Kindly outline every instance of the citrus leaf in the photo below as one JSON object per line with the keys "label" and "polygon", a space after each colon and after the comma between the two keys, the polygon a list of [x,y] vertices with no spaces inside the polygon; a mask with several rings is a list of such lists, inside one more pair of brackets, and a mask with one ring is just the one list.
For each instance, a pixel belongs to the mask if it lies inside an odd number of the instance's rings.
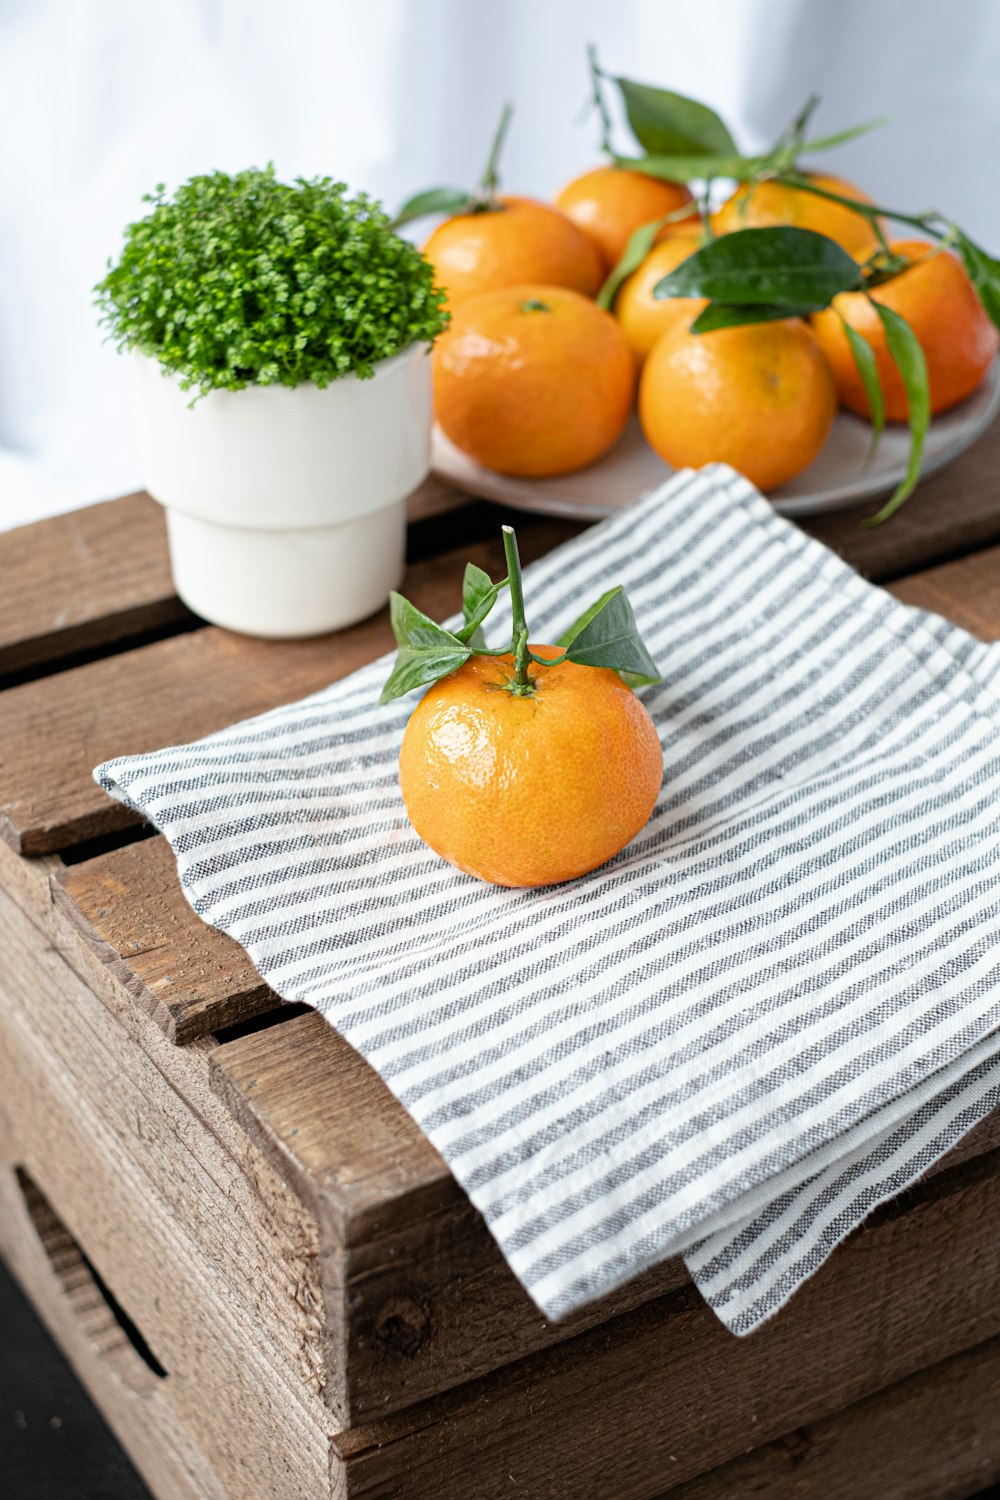
{"label": "citrus leaf", "polygon": [[574,624],[558,644],[565,646],[568,660],[583,665],[609,668],[618,672],[633,674],[639,685],[656,683],[660,680],[657,667],[641,639],[631,606],[622,588],[618,586],[602,595]]}
{"label": "citrus leaf", "polygon": [[871,526],[880,524],[894,514],[911,495],[919,480],[923,445],[930,419],[930,398],[926,360],[921,346],[910,324],[896,312],[873,299],[872,304],[885,330],[888,351],[900,374],[906,394],[911,442],[907,470],[903,480],[883,507],[873,517],[867,518],[865,524]]}
{"label": "citrus leaf", "polygon": [[826,136],[802,142],[799,148],[800,154],[824,152],[889,124],[889,117],[881,116]]}
{"label": "citrus leaf", "polygon": [[958,230],[957,245],[967,273],[972,281],[984,309],[995,325],[1000,327],[1000,262],[983,250],[962,232]]}
{"label": "citrus leaf", "polygon": [[471,620],[482,601],[494,591],[494,586],[489,574],[472,562],[466,565],[463,581],[463,614],[466,624]]}
{"label": "citrus leaf", "polygon": [[690,331],[695,334],[701,334],[723,328],[780,320],[800,315],[798,310],[781,304],[763,303],[736,305],[720,302],[712,302],[699,313],[690,326]]}
{"label": "citrus leaf", "polygon": [[467,563],[463,583],[463,607],[464,625],[454,633],[458,640],[477,647],[484,644],[480,628],[492,609],[502,589],[506,587],[508,582],[506,578],[495,585],[486,572],[473,563]]}
{"label": "citrus leaf", "polygon": [[562,633],[555,644],[564,649],[568,648],[581,632],[609,601],[613,595],[621,591],[621,586],[617,586],[604,593],[588,607],[566,631]]}
{"label": "citrus leaf", "polygon": [[789,226],[768,228],[749,228],[724,235],[705,245],[655,285],[653,297],[704,297],[727,304],[773,304],[805,313],[825,309],[836,294],[862,286],[861,270],[852,257],[830,238],[812,231]]}
{"label": "citrus leaf", "polygon": [[457,636],[435,623],[399,594],[394,592],[390,596],[390,621],[400,649],[392,671],[381,692],[380,702],[384,704],[416,688],[435,681],[460,667],[472,654],[470,647]]}
{"label": "citrus leaf", "polygon": [[867,396],[871,414],[872,437],[865,465],[870,464],[874,458],[885,423],[885,413],[884,398],[879,377],[875,353],[868,339],[849,324],[845,318],[841,320],[855,365]]}
{"label": "citrus leaf", "polygon": [[413,221],[430,215],[463,213],[472,206],[469,193],[461,189],[445,187],[439,187],[421,191],[406,201],[392,221],[391,227],[396,230]]}
{"label": "citrus leaf", "polygon": [[664,216],[639,227],[631,234],[621,257],[602,286],[596,299],[597,305],[609,311],[616,295],[623,283],[645,260],[668,216]]}
{"label": "citrus leaf", "polygon": [[615,158],[618,165],[655,177],[681,184],[713,178],[732,178],[747,180],[757,175],[770,159],[762,156],[749,157],[738,154],[717,155],[667,154],[652,153],[640,158]]}
{"label": "citrus leaf", "polygon": [[730,131],[718,114],[708,106],[682,95],[616,76],[613,80],[620,89],[628,121],[636,140],[649,154],[726,155],[736,154],[737,148]]}

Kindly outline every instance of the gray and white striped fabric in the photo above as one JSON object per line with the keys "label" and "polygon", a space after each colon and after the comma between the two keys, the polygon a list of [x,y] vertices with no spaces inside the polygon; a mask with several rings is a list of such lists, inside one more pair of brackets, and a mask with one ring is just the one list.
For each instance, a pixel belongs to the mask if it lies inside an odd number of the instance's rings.
{"label": "gray and white striped fabric", "polygon": [[557,1319],[678,1251],[724,1323],[743,1334],[771,1315],[875,1205],[905,1187],[1000,1101],[1000,738],[1000,655],[939,618],[898,604],[785,521],[740,476],[720,466],[684,475],[526,571],[526,597],[535,640],[554,639],[592,596],[624,583],[664,681],[642,695],[662,735],[666,779],[649,826],[612,863],[571,885],[530,892],[493,889],[453,870],[422,846],[407,823],[395,779],[398,744],[411,704],[377,705],[388,658],[305,700],[183,747],[107,762],[94,773],[103,787],[150,818],[172,842],[184,890],[197,913],[238,940],[279,995],[313,1005],[367,1058],[444,1156],[540,1310]]}

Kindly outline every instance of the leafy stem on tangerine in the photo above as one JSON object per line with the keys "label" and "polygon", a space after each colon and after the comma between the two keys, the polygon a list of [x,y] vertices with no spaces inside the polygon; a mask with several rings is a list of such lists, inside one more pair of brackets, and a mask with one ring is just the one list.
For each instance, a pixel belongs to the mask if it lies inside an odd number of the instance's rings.
{"label": "leafy stem on tangerine", "polygon": [[[462,623],[450,628],[438,624],[397,592],[390,594],[390,622],[400,650],[379,699],[384,704],[456,672],[474,657],[514,657],[514,671],[509,682],[497,685],[517,697],[533,696],[538,684],[530,675],[530,663],[551,667],[565,661],[618,672],[633,689],[660,681],[658,668],[641,639],[633,611],[620,585],[607,590],[559,637],[556,654],[540,655],[530,651],[519,554],[514,529],[506,525],[501,529],[509,576],[494,583],[487,572],[472,562],[467,564],[463,581]],[[481,628],[503,589],[511,591],[512,627],[510,645],[500,648],[486,647]]]}
{"label": "leafy stem on tangerine", "polygon": [[488,157],[476,191],[472,198],[473,211],[492,211],[498,207],[497,192],[499,181],[498,165],[500,156],[513,113],[513,106],[508,102],[504,102],[499,122],[492,141]]}
{"label": "leafy stem on tangerine", "polygon": [[514,528],[504,524],[502,531],[512,612],[512,650],[515,665],[514,676],[508,688],[515,696],[527,696],[534,692],[534,686],[529,676],[528,669],[532,656],[528,649],[528,632],[525,616],[520,558]]}

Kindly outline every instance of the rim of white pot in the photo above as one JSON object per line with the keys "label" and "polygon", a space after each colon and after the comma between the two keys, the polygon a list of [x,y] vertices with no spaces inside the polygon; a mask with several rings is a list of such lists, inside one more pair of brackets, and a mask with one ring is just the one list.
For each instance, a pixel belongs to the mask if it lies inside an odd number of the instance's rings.
{"label": "rim of white pot", "polygon": [[[251,391],[292,392],[308,387],[326,390],[353,382],[369,385],[383,373],[422,351],[429,355],[433,346],[433,340],[412,341],[395,353],[375,362],[372,367],[374,374],[364,378],[353,370],[332,379],[323,387],[318,387],[314,381],[303,381],[291,386],[276,382],[264,384],[251,381],[232,391],[224,387],[212,388],[201,401],[218,395],[237,397]],[[136,348],[123,351],[131,358],[147,364],[156,364],[163,377],[179,385],[183,374],[164,366],[155,355],[146,354]],[[182,393],[189,402],[195,393],[198,387],[194,384]]]}
{"label": "rim of white pot", "polygon": [[235,391],[212,390],[189,408],[194,390],[181,390],[180,375],[163,367],[153,356],[132,352],[132,391],[141,466],[147,489],[162,504],[213,523],[273,530],[298,529],[339,523],[398,502],[420,484],[430,470],[431,392],[430,363],[419,365],[430,354],[431,342],[419,341],[376,363],[373,376],[363,379],[352,371],[321,388],[311,381],[295,385],[248,385]]}

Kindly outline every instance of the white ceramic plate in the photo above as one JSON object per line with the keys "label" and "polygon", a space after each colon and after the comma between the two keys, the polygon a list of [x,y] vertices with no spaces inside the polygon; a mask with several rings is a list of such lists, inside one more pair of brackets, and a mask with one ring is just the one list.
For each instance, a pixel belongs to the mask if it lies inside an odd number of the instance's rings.
{"label": "white ceramic plate", "polygon": [[[635,416],[611,452],[586,469],[552,479],[532,480],[508,477],[483,468],[454,447],[438,428],[434,430],[432,456],[433,471],[443,480],[467,492],[525,510],[586,520],[600,519],[637,501],[673,472],[646,444]],[[887,426],[872,464],[865,466],[871,436],[868,423],[843,411],[836,417],[829,438],[818,458],[792,481],[772,492],[770,497],[778,512],[794,516],[843,508],[890,493],[905,473],[909,438],[905,426]],[[933,420],[926,440],[923,467],[924,475],[942,467],[971,445],[991,423],[1000,408],[1000,361],[996,362],[978,390],[964,404]]]}

